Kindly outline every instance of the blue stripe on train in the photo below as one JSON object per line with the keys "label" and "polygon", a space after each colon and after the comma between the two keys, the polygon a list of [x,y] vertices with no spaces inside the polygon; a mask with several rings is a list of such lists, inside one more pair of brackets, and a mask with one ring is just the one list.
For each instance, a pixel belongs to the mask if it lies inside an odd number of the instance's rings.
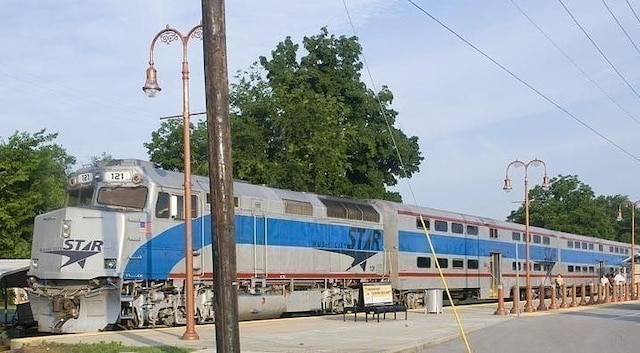
{"label": "blue stripe on train", "polygon": [[[354,257],[354,263],[358,263],[375,253],[384,250],[383,234],[381,229],[364,228],[342,225],[269,218],[237,215],[235,219],[235,228],[236,244],[263,245],[298,247],[319,249],[348,255]],[[129,260],[122,275],[126,279],[146,280],[167,278],[172,268],[184,258],[184,222],[160,233],[139,247]],[[212,244],[211,220],[210,216],[204,216],[193,221],[193,249],[198,249]]]}
{"label": "blue stripe on train", "polygon": [[[468,237],[446,236],[439,234],[429,233],[436,253],[443,256],[456,256],[487,257],[492,253],[500,253],[505,258],[516,259],[516,243],[491,239],[492,240],[480,239],[476,237]],[[562,262],[591,266],[598,265],[600,261],[610,265],[620,265],[626,256],[603,253],[596,251],[586,251],[562,249],[558,258],[558,249],[545,246],[530,244],[531,259],[535,261]],[[404,252],[431,253],[425,234],[420,232],[399,231],[399,250]],[[524,259],[526,245],[522,242],[518,242],[518,259]]]}

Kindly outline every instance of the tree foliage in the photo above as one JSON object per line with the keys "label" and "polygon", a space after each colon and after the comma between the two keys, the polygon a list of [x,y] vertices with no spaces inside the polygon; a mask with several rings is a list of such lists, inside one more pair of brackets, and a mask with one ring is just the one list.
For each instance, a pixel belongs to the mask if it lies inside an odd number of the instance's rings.
{"label": "tree foliage", "polygon": [[[363,66],[360,59],[362,49],[356,37],[335,36],[329,34],[327,28],[322,28],[320,34],[302,39],[304,51],[288,37],[278,45],[269,58],[263,56],[247,70],[240,74],[238,83],[231,87],[231,119],[234,177],[251,182],[302,191],[360,198],[374,198],[400,200],[400,194],[387,192],[387,187],[396,185],[399,178],[410,177],[419,170],[419,165],[423,158],[420,154],[417,137],[408,137],[393,125],[398,113],[389,107],[393,99],[393,93],[385,86],[378,93],[371,90],[361,81],[360,72]],[[146,144],[151,160],[165,168],[176,170],[182,170],[182,123],[178,121],[166,121],[152,136],[152,141]],[[206,172],[206,125],[201,123],[192,128],[193,172]]]}
{"label": "tree foliage", "polygon": [[69,156],[61,146],[53,143],[58,134],[48,134],[44,129],[33,134],[16,132],[5,141],[0,139],[0,258],[29,257],[34,217],[38,214],[63,205],[64,201],[67,171],[75,162],[75,158]]}
{"label": "tree foliage", "polygon": [[[609,196],[600,196],[596,197],[591,187],[581,182],[576,175],[560,175],[551,179],[551,188],[546,191],[540,186],[535,186],[529,193],[530,202],[529,213],[530,225],[566,232],[626,242],[630,241],[630,221],[617,222],[618,207],[629,200],[623,195]],[[524,224],[526,219],[523,205],[507,217],[508,221]]]}

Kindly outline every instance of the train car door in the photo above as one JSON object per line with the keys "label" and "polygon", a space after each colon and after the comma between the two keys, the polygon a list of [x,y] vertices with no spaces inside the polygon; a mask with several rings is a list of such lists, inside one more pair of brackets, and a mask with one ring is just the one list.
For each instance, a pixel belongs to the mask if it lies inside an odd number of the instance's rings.
{"label": "train car door", "polygon": [[498,286],[502,283],[501,262],[501,253],[491,253],[490,256],[490,296],[493,297],[497,296]]}
{"label": "train car door", "polygon": [[268,240],[267,233],[268,235],[267,219],[263,207],[263,201],[258,199],[253,199],[252,202],[253,226],[253,246],[254,278],[264,278],[268,275],[267,270],[268,263],[267,262],[267,250]]}

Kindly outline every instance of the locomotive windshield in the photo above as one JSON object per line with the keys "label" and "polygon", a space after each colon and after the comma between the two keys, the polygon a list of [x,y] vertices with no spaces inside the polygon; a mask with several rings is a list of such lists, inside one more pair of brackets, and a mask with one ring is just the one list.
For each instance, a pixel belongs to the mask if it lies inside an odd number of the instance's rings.
{"label": "locomotive windshield", "polygon": [[93,186],[91,184],[73,189],[69,189],[68,192],[69,197],[67,202],[68,206],[88,206],[92,205],[92,202],[94,190]]}
{"label": "locomotive windshield", "polygon": [[144,209],[147,200],[148,190],[146,186],[128,187],[122,187],[119,186],[115,187],[101,187],[98,192],[97,202],[102,205],[122,207],[140,209]]}

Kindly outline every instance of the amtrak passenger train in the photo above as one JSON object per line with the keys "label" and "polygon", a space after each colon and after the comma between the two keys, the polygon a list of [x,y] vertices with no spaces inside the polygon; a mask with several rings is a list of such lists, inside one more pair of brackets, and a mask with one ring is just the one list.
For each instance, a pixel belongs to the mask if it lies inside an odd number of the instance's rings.
{"label": "amtrak passenger train", "polygon": [[[239,317],[243,320],[279,317],[296,313],[340,313],[357,300],[356,283],[390,281],[397,299],[411,308],[423,305],[425,290],[443,286],[435,268],[437,260],[456,299],[496,299],[500,283],[508,288],[516,283],[517,274],[524,271],[525,242],[523,225],[452,212],[379,200],[357,200],[279,189],[236,181],[234,187]],[[183,174],[159,169],[149,162],[126,159],[109,161],[74,173],[68,181],[68,203],[66,207],[36,216],[34,228],[28,294],[34,316],[40,331],[69,333],[95,331],[115,327],[134,328],[185,323],[184,201]],[[530,243],[531,284],[548,283],[550,277],[562,272],[567,284],[582,283],[618,269],[630,252],[629,244],[532,227]],[[192,207],[195,316],[199,323],[213,321],[212,231],[207,177],[194,176],[192,180]],[[425,222],[435,249],[431,254],[421,219]]]}

